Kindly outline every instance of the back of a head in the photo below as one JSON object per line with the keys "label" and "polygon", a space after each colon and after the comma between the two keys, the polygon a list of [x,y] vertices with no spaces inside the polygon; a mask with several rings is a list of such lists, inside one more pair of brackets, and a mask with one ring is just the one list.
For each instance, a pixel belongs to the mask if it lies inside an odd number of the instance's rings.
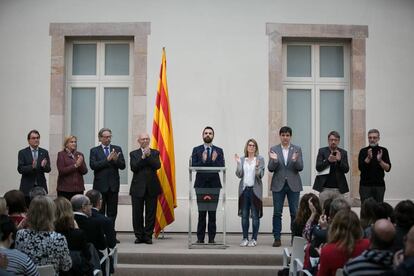
{"label": "back of a head", "polygon": [[89,200],[85,195],[77,194],[72,197],[70,202],[71,202],[72,207],[73,211],[78,212],[82,212],[82,207],[89,202]]}
{"label": "back of a head", "polygon": [[2,242],[6,240],[9,236],[11,234],[13,234],[13,240],[15,237],[15,235],[17,231],[16,227],[13,221],[6,215],[0,215],[0,239]]}
{"label": "back of a head", "polygon": [[379,203],[373,208],[374,218],[375,221],[381,219],[390,219],[394,224],[395,220],[394,215],[394,210],[392,206],[386,202],[382,202],[380,203]]}
{"label": "back of a head", "polygon": [[339,247],[343,248],[350,255],[354,249],[357,240],[362,238],[363,233],[358,216],[350,209],[344,208],[336,213],[330,226],[328,232],[328,243],[337,243]]}
{"label": "back of a head", "polygon": [[300,201],[299,206],[295,220],[296,223],[300,225],[304,225],[311,215],[311,211],[309,207],[309,199],[312,202],[317,212],[317,217],[314,218],[317,222],[322,211],[321,210],[320,203],[318,198],[315,194],[311,193],[308,193],[303,195]]}
{"label": "back of a head", "polygon": [[400,202],[395,206],[394,213],[396,224],[396,225],[400,227],[408,230],[409,229],[414,225],[414,203],[410,200],[405,200]]}
{"label": "back of a head", "polygon": [[414,226],[412,226],[408,232],[406,238],[404,249],[404,255],[408,257],[413,257],[414,255]]}
{"label": "back of a head", "polygon": [[390,250],[393,244],[396,232],[394,225],[387,219],[378,219],[374,224],[372,229],[371,238],[371,247],[375,249],[384,250]]}
{"label": "back of a head", "polygon": [[370,197],[371,198],[366,199],[361,206],[360,215],[361,224],[364,229],[371,225],[371,224],[375,222],[375,214],[374,212],[375,208],[378,204],[376,200],[374,198]]}
{"label": "back of a head", "polygon": [[102,194],[97,190],[93,189],[86,192],[88,193],[84,194],[89,198],[90,202],[94,208],[98,207],[100,200],[102,200]]}
{"label": "back of a head", "polygon": [[351,207],[349,203],[346,199],[342,197],[337,197],[339,198],[334,199],[331,204],[330,207],[329,216],[331,220],[335,217],[336,213],[341,210],[345,210],[350,211],[351,209]]}
{"label": "back of a head", "polygon": [[55,205],[52,199],[46,196],[37,196],[31,201],[27,215],[29,227],[30,228],[36,231],[51,231],[54,229],[55,211]]}
{"label": "back of a head", "polygon": [[25,213],[27,210],[24,193],[19,190],[10,190],[3,195],[6,200],[9,211],[9,214],[16,214]]}
{"label": "back of a head", "polygon": [[29,193],[29,194],[31,201],[34,197],[39,196],[46,196],[47,194],[46,190],[43,187],[39,186],[35,186]]}
{"label": "back of a head", "polygon": [[55,230],[58,232],[64,232],[70,229],[74,228],[74,216],[72,208],[72,206],[69,200],[63,197],[59,197],[54,200],[54,202],[56,207],[56,211],[55,213],[56,217],[55,222]]}

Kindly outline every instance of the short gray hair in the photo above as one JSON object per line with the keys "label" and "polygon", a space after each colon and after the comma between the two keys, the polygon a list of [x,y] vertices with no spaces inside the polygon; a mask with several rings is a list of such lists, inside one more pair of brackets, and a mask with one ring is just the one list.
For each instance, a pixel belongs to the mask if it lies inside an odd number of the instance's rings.
{"label": "short gray hair", "polygon": [[81,211],[83,206],[87,205],[85,204],[90,204],[90,202],[89,198],[84,195],[78,194],[76,195],[75,195],[71,198],[71,202],[73,211]]}

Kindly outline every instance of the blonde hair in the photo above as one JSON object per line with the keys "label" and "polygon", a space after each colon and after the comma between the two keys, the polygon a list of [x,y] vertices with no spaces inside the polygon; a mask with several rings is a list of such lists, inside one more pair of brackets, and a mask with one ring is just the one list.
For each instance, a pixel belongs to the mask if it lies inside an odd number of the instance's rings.
{"label": "blonde hair", "polygon": [[29,227],[33,230],[38,231],[54,231],[55,210],[55,205],[52,199],[46,196],[36,196],[31,202],[29,207],[28,214],[27,213]]}
{"label": "blonde hair", "polygon": [[0,215],[8,215],[7,202],[4,197],[0,197]]}
{"label": "blonde hair", "polygon": [[248,154],[248,150],[247,152],[248,145],[251,141],[255,146],[255,156],[258,156],[259,152],[259,150],[258,145],[255,139],[251,138],[246,142],[244,149],[244,153],[247,158]]}
{"label": "blonde hair", "polygon": [[74,216],[72,208],[72,206],[69,200],[63,197],[59,197],[54,200],[54,202],[56,207],[55,214],[55,220],[54,224],[56,232],[63,232],[74,228]]}
{"label": "blonde hair", "polygon": [[338,247],[342,249],[350,256],[354,250],[357,241],[362,238],[363,232],[359,218],[354,211],[346,209],[344,209],[337,212],[334,217],[328,231],[328,243],[336,243]]}
{"label": "blonde hair", "polygon": [[65,149],[70,140],[74,138],[77,142],[77,137],[73,135],[68,135],[70,136],[66,136],[64,139],[63,148]]}

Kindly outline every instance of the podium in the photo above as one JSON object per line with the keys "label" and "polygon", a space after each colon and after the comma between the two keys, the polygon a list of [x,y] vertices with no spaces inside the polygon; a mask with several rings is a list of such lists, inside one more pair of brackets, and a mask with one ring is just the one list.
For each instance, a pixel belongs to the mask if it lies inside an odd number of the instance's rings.
{"label": "podium", "polygon": [[[226,241],[226,196],[225,192],[226,188],[226,167],[195,167],[191,166],[191,161],[190,159],[189,174],[189,212],[188,247],[189,249],[198,248],[202,248],[223,249],[227,248]],[[216,209],[216,225],[221,221],[221,226],[220,224],[221,231],[216,231],[215,243],[197,243],[197,234],[193,235],[193,225],[197,233],[198,211],[212,211]],[[194,181],[195,177],[192,176],[197,173],[218,173],[221,178],[222,188],[194,188]],[[208,236],[207,232],[206,228],[206,236]],[[207,223],[208,225],[208,218]]]}

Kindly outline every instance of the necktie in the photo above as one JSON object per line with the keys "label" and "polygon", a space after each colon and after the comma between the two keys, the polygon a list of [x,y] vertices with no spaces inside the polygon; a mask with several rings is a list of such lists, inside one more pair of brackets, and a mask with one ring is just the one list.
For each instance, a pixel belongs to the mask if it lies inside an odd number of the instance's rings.
{"label": "necktie", "polygon": [[106,156],[107,158],[109,154],[109,147],[107,146],[104,147],[104,152]]}
{"label": "necktie", "polygon": [[38,157],[38,150],[33,150],[33,160],[37,161]]}
{"label": "necktie", "polygon": [[206,148],[207,152],[207,159],[210,159],[211,155],[210,157],[210,147],[208,147]]}

